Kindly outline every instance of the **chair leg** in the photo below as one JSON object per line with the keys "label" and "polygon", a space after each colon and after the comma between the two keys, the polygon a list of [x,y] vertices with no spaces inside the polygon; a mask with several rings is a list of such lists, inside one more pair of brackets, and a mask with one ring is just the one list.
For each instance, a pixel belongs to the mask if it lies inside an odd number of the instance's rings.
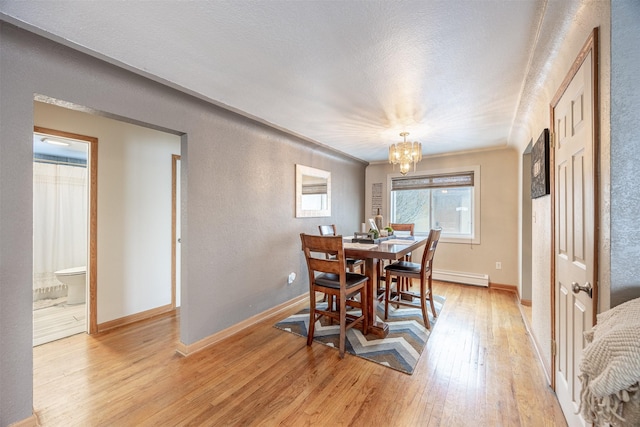
{"label": "chair leg", "polygon": [[307,346],[311,345],[313,340],[315,325],[315,313],[316,307],[315,294],[313,291],[310,300],[310,317],[308,331],[307,342]]}
{"label": "chair leg", "polygon": [[423,318],[424,326],[428,329],[430,329],[430,323],[428,315],[426,308],[426,298],[427,296],[425,287],[426,287],[424,275],[423,275],[420,280],[420,299],[421,307]]}
{"label": "chair leg", "polygon": [[346,297],[343,292],[340,296],[340,328],[339,345],[339,349],[340,359],[344,358],[345,349],[346,333]]}
{"label": "chair leg", "polygon": [[437,317],[435,306],[433,300],[432,283],[431,271],[429,272],[428,283],[428,292],[430,304],[434,319],[435,318]]}
{"label": "chair leg", "polygon": [[364,287],[362,288],[361,293],[361,312],[364,317],[363,324],[363,334],[366,335],[368,334],[369,318],[367,306],[369,299],[368,291],[369,283],[366,283]]}
{"label": "chair leg", "polygon": [[[410,283],[411,279],[407,277],[402,277],[398,279],[401,281],[401,285],[399,290],[403,291],[408,292],[410,287]],[[411,262],[411,254],[409,254],[404,256],[403,260],[407,262]]]}
{"label": "chair leg", "polygon": [[387,271],[385,277],[385,315],[384,320],[387,320],[388,316],[389,301],[390,297],[391,279],[390,273],[391,272]]}
{"label": "chair leg", "polygon": [[[400,307],[400,304],[397,303],[404,297],[401,290],[401,281],[405,278],[401,276],[396,276],[395,280],[396,288],[396,293],[395,300],[392,300],[391,303],[395,303],[395,308],[397,311]],[[390,275],[389,280],[389,289],[391,293],[393,283],[393,279]]]}
{"label": "chair leg", "polygon": [[377,260],[379,261],[375,262],[374,267],[375,268],[377,273],[376,276],[376,282],[375,286],[376,292],[376,297],[378,296],[378,292],[379,292],[381,288],[382,274],[382,269],[381,267],[383,260]]}

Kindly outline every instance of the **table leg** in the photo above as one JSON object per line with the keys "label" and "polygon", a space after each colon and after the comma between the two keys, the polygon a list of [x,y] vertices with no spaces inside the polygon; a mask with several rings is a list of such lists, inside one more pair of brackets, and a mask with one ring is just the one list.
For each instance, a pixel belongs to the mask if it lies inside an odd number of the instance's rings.
{"label": "table leg", "polygon": [[380,337],[386,337],[389,332],[388,324],[382,321],[376,321],[376,307],[378,303],[377,294],[377,267],[378,259],[366,258],[365,263],[366,274],[369,279],[369,300],[370,304],[367,305],[369,320],[370,318],[369,332]]}

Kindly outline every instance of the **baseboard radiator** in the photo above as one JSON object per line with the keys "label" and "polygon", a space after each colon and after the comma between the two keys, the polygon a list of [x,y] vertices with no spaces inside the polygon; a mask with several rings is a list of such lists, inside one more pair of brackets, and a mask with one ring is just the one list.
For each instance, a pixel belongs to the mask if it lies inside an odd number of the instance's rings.
{"label": "baseboard radiator", "polygon": [[485,287],[489,287],[489,276],[486,274],[481,274],[465,272],[461,272],[441,270],[433,269],[433,279],[435,280],[459,283],[477,286]]}

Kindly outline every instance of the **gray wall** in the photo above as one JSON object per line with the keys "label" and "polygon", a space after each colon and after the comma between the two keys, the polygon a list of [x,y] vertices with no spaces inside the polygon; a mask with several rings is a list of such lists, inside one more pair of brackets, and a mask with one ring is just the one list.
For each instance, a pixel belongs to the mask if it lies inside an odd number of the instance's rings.
{"label": "gray wall", "polygon": [[637,0],[611,1],[611,187],[611,307],[640,296],[640,244],[638,238],[640,234],[640,174],[637,167],[640,162],[640,48],[640,4]]}
{"label": "gray wall", "polygon": [[[181,341],[188,345],[308,291],[298,233],[302,232],[317,233],[317,224],[336,223],[342,230],[357,230],[364,215],[364,181],[366,164],[301,140],[248,119],[4,23],[0,22],[0,202],[0,408],[0,426],[30,417],[32,410],[32,316],[31,299],[32,251],[32,140],[34,95],[39,94],[108,115],[182,134],[182,278]],[[294,190],[295,163],[332,171],[332,218],[295,219]],[[298,273],[298,279],[289,287],[285,282],[290,271]]]}

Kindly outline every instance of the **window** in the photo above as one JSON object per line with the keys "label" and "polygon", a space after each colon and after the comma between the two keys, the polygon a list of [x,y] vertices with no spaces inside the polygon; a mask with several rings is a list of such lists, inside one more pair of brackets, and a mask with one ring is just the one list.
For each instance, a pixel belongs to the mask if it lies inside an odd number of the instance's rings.
{"label": "window", "polygon": [[451,242],[480,243],[479,195],[480,183],[479,165],[455,170],[435,171],[422,175],[400,176],[391,176],[390,185],[391,222],[398,223],[414,223],[416,234],[428,233],[431,228],[442,227],[442,240]]}

